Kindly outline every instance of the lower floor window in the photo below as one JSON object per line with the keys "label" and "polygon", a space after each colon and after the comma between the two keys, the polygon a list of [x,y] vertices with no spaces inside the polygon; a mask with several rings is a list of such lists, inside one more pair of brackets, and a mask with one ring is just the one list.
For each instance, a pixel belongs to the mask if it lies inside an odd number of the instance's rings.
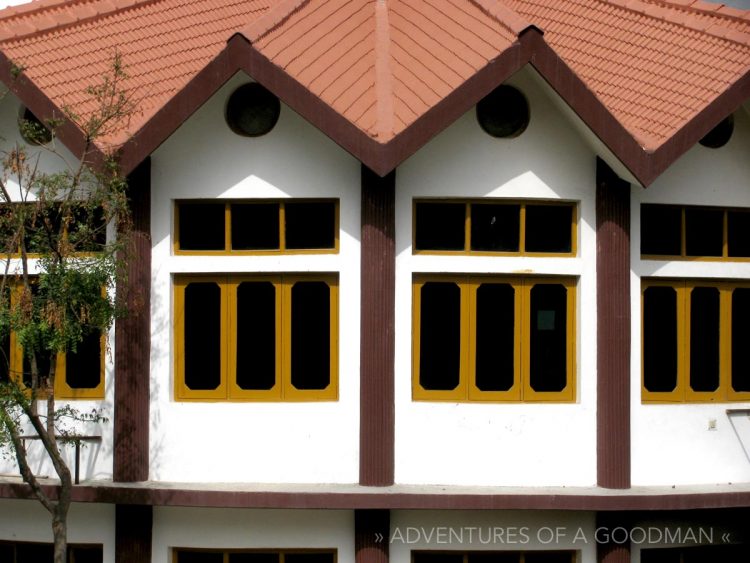
{"label": "lower floor window", "polygon": [[750,400],[750,328],[746,320],[750,317],[750,283],[703,281],[648,280],[643,282],[642,295],[642,398],[644,402],[689,402]]}
{"label": "lower floor window", "polygon": [[557,551],[481,551],[471,552],[449,551],[444,552],[428,551],[412,551],[412,563],[575,563],[575,551],[555,550]]}
{"label": "lower floor window", "polygon": [[480,401],[571,401],[575,399],[575,304],[576,282],[571,278],[544,277],[458,276],[415,275],[413,285],[413,396],[419,400]]}
{"label": "lower floor window", "polygon": [[283,551],[261,550],[219,550],[185,549],[178,548],[174,550],[174,563],[336,563],[336,551],[328,550],[313,550],[307,551],[287,550]]}
{"label": "lower floor window", "polygon": [[[52,563],[54,558],[53,545],[48,543],[14,542],[6,542],[0,541],[0,562],[5,563]],[[103,563],[103,550],[101,545],[68,545],[67,563]]]}
{"label": "lower floor window", "polygon": [[179,276],[175,278],[175,363],[176,375],[175,392],[178,400],[337,400],[338,344],[338,281],[335,275],[290,275]]}

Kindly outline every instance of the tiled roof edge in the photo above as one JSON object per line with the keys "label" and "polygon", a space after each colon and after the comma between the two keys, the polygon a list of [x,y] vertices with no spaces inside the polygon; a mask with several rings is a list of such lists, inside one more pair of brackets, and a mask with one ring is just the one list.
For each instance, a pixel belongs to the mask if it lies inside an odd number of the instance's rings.
{"label": "tiled roof edge", "polygon": [[[73,25],[105,16],[123,10],[153,2],[159,0],[103,0],[99,2],[88,0],[39,0],[0,11],[0,26],[7,27],[0,30],[0,41],[7,41]],[[64,7],[66,4],[70,9],[66,15],[57,14],[49,16],[43,23],[33,26],[25,22],[21,25],[12,25],[13,18],[37,15],[41,15],[47,10]],[[81,12],[78,14],[74,13],[77,8]],[[94,4],[94,6],[82,6],[85,4]]]}
{"label": "tiled roof edge", "polygon": [[251,24],[240,31],[243,36],[252,43],[256,42],[280,25],[310,1],[308,0],[282,0],[278,5],[270,9],[266,13]]}
{"label": "tiled roof edge", "polygon": [[650,0],[651,2],[661,4],[675,8],[698,13],[711,14],[719,15],[727,19],[750,22],[750,10],[736,8],[722,4],[711,3],[700,0]]}
{"label": "tiled roof edge", "polygon": [[[695,12],[719,14],[723,17],[747,22],[749,19],[722,14],[717,10],[723,6],[717,5],[716,10],[693,8],[694,4],[686,4],[661,0],[650,1],[634,0],[599,0],[602,2],[674,24],[705,33],[745,46],[750,46],[750,34],[744,33],[721,26],[692,21],[687,15],[683,18],[675,16],[667,11],[667,7],[674,9],[681,9],[687,12],[691,11]],[[704,2],[698,2],[699,5],[713,6]]]}
{"label": "tiled roof edge", "polygon": [[525,31],[530,28],[537,28],[534,25],[527,21],[516,12],[508,7],[499,0],[470,0],[488,15],[519,37]]}

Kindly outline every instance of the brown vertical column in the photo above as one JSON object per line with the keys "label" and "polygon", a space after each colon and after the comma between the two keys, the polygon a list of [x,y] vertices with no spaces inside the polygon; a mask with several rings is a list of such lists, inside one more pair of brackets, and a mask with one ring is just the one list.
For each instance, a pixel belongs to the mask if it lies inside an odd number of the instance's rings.
{"label": "brown vertical column", "polygon": [[150,173],[150,159],[146,159],[129,175],[128,182],[133,228],[132,238],[126,259],[127,277],[127,287],[121,289],[127,292],[128,315],[116,322],[115,335],[115,373],[113,479],[122,482],[144,481],[148,479],[149,468],[150,304],[151,278],[151,257],[150,206],[151,196]]}
{"label": "brown vertical column", "polygon": [[371,510],[355,510],[355,563],[389,563],[390,511],[386,510]]}
{"label": "brown vertical column", "polygon": [[597,563],[630,563],[631,559],[631,544],[629,537],[631,527],[630,522],[631,518],[626,515],[615,513],[608,513],[598,512],[596,518],[596,523],[597,529],[596,533]]}
{"label": "brown vertical column", "polygon": [[138,505],[116,505],[115,543],[115,563],[151,563],[152,543],[153,507]]}
{"label": "brown vertical column", "polygon": [[360,419],[360,484],[370,486],[389,486],[394,482],[394,363],[395,273],[395,171],[382,178],[362,164],[361,185],[361,290]]}
{"label": "brown vertical column", "polygon": [[597,480],[600,487],[622,489],[630,487],[630,365],[631,343],[630,266],[630,185],[622,180],[601,160],[597,159],[596,183],[597,292]]}

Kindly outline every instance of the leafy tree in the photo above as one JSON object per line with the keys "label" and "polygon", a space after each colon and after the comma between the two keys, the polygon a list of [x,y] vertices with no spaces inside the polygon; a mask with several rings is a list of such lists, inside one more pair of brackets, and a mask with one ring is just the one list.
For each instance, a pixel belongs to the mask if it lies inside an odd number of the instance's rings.
{"label": "leafy tree", "polygon": [[[16,460],[23,480],[51,516],[55,563],[65,563],[67,544],[67,519],[74,483],[60,447],[62,443],[73,441],[83,422],[103,422],[105,413],[98,409],[85,412],[66,402],[55,403],[55,386],[57,359],[77,351],[86,338],[107,333],[115,318],[125,313],[114,287],[124,282],[124,264],[129,226],[126,185],[113,156],[98,158],[94,143],[125,126],[136,104],[120,87],[125,77],[119,56],[115,55],[109,73],[86,91],[93,111],[81,116],[66,108],[66,117],[80,129],[85,140],[80,159],[70,163],[70,156],[57,146],[56,131],[62,120],[48,120],[44,125],[27,114],[20,123],[22,135],[29,145],[14,144],[1,151],[0,192],[0,264],[3,269],[0,279],[0,343],[4,343],[0,369],[0,445]],[[51,496],[32,470],[23,435],[37,436],[57,475],[56,494]],[[39,160],[42,154],[60,164],[56,172],[44,172]],[[23,349],[23,362],[10,360],[16,349]],[[106,237],[106,230],[117,231],[117,237]]]}

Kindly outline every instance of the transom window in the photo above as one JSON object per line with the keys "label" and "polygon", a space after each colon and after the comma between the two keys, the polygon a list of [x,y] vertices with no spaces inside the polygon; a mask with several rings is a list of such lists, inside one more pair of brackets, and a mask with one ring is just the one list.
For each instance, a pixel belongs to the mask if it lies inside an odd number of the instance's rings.
{"label": "transom window", "polygon": [[641,253],[644,258],[722,260],[741,260],[750,258],[750,209],[732,209],[716,207],[681,206],[654,204],[641,204]]}
{"label": "transom window", "polygon": [[575,280],[571,278],[449,275],[415,275],[413,283],[413,397],[419,400],[474,401],[571,401],[575,399]]}
{"label": "transom window", "polygon": [[574,203],[564,202],[516,202],[484,199],[475,201],[437,200],[417,200],[414,204],[414,234],[413,247],[415,253],[474,253],[552,255],[573,256],[576,252],[576,207]]}
{"label": "transom window", "polygon": [[554,551],[478,551],[472,552],[450,551],[412,551],[412,563],[575,563],[575,551],[569,550],[556,550]]}
{"label": "transom window", "polygon": [[746,545],[740,544],[736,545],[712,545],[666,548],[649,548],[640,550],[640,563],[704,563],[708,561],[715,561],[725,563],[745,563],[750,556],[750,548]]}
{"label": "transom window", "polygon": [[295,199],[278,201],[266,200],[245,200],[225,201],[189,200],[176,202],[175,252],[179,254],[247,254],[327,252],[336,252],[338,248],[338,200],[304,200]]}
{"label": "transom window", "polygon": [[334,274],[295,275],[278,274],[274,275],[181,276],[175,277],[175,341],[176,397],[180,400],[269,400],[304,401],[337,399],[338,345],[338,277]]}
{"label": "transom window", "polygon": [[664,280],[645,280],[642,287],[642,373],[642,399],[647,402],[750,401],[750,328],[746,320],[750,317],[750,282],[719,282],[707,280],[676,281]]}
{"label": "transom window", "polygon": [[301,551],[291,550],[283,551],[261,550],[230,550],[186,549],[179,548],[174,550],[174,563],[181,563],[336,563],[336,551],[328,550],[317,550]]}
{"label": "transom window", "polygon": [[[106,337],[97,331],[84,334],[82,341],[78,343],[76,350],[57,355],[57,361],[55,367],[55,397],[59,399],[102,399],[104,395],[104,382]],[[0,339],[0,383],[12,379],[27,386],[31,386],[31,363],[15,333],[11,332]],[[50,371],[51,355],[37,353],[37,367],[39,375],[45,377]],[[14,290],[9,290],[12,308],[20,295]]]}

